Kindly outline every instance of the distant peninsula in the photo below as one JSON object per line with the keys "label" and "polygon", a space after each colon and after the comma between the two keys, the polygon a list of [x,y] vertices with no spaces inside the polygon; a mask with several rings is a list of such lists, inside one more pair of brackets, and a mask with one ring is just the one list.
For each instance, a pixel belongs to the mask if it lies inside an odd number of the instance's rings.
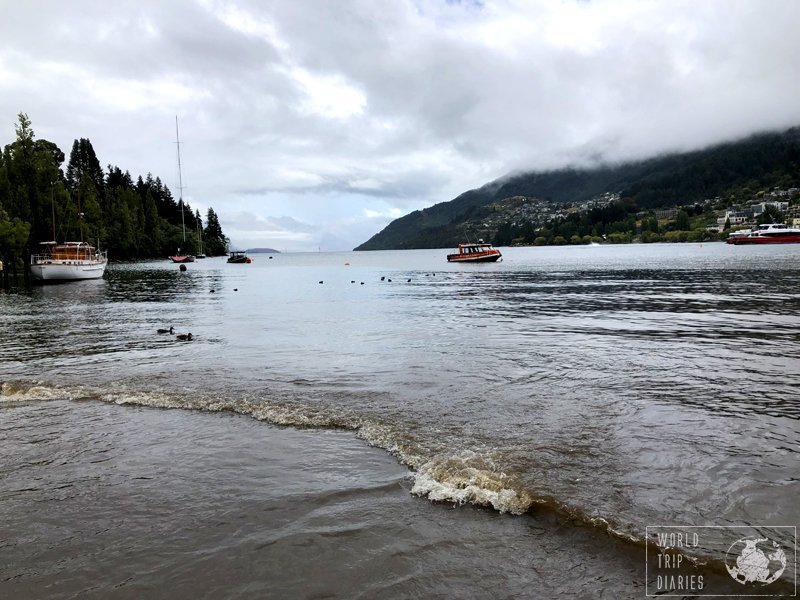
{"label": "distant peninsula", "polygon": [[278,250],[270,248],[251,248],[246,250],[246,252],[251,253],[265,253],[272,254],[281,253]]}

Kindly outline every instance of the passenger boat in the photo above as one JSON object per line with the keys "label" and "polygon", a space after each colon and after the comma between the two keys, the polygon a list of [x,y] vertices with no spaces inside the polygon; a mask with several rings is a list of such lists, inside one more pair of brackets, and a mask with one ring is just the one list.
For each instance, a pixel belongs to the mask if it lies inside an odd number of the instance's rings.
{"label": "passenger boat", "polygon": [[[752,230],[750,229],[743,229],[730,232],[726,241],[728,240],[740,238],[748,236]],[[732,241],[727,243],[733,243]]]}
{"label": "passenger boat", "polygon": [[458,253],[452,253],[447,255],[447,262],[494,262],[501,258],[501,253],[490,244],[482,242],[484,241],[479,239],[478,243],[472,243],[458,244]]}
{"label": "passenger boat", "polygon": [[739,235],[731,234],[726,241],[729,244],[739,245],[754,244],[795,243],[800,243],[800,229],[795,228],[791,228],[784,224],[773,223],[760,225],[755,229],[743,235],[738,231]]}
{"label": "passenger boat", "polygon": [[251,263],[252,259],[248,257],[244,251],[231,251],[228,259],[227,260],[228,263],[233,263],[237,264],[246,263]]}
{"label": "passenger boat", "polygon": [[54,241],[40,243],[42,250],[39,254],[32,255],[30,265],[31,273],[34,278],[41,281],[69,281],[102,278],[107,264],[107,251],[100,251],[85,242],[67,242],[60,244]]}

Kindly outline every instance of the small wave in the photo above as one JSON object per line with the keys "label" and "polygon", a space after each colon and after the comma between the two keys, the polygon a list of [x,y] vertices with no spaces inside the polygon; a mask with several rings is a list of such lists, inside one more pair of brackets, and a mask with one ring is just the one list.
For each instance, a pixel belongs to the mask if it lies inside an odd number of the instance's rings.
{"label": "small wave", "polygon": [[[116,405],[132,405],[165,409],[184,409],[211,412],[229,412],[247,416],[276,425],[309,428],[345,429],[353,431],[370,445],[387,451],[412,470],[412,494],[434,501],[461,505],[470,504],[494,509],[499,512],[520,515],[544,510],[575,525],[590,528],[632,544],[644,546],[654,542],[634,533],[635,524],[619,524],[604,516],[592,514],[592,507],[577,507],[539,491],[526,488],[521,480],[505,473],[492,456],[472,451],[435,452],[426,443],[395,425],[319,407],[262,399],[240,399],[210,398],[191,391],[160,391],[129,389],[124,386],[100,389],[87,386],[63,387],[42,382],[0,381],[0,403],[60,400],[97,400]],[[699,557],[686,555],[696,565],[707,564]]]}
{"label": "small wave", "polygon": [[459,505],[470,504],[492,508],[502,513],[523,514],[535,507],[548,507],[610,532],[616,532],[604,518],[594,522],[574,509],[569,509],[549,498],[526,489],[518,480],[499,469],[491,456],[467,450],[449,453],[438,452],[396,425],[337,412],[333,410],[288,402],[283,403],[262,399],[209,397],[189,391],[157,391],[128,388],[124,386],[100,389],[86,386],[66,387],[37,382],[10,381],[0,384],[0,400],[8,402],[55,400],[97,400],[118,405],[132,405],[164,409],[183,409],[210,412],[230,412],[247,416],[276,425],[306,428],[329,428],[352,430],[370,445],[386,450],[413,471],[412,494],[437,502],[451,502]]}
{"label": "small wave", "polygon": [[75,399],[81,395],[77,390],[72,390],[65,388],[54,387],[38,381],[34,382],[28,382],[11,380],[0,382],[0,403],[6,403],[11,404],[16,403],[36,401],[61,400],[67,399],[71,400]]}
{"label": "small wave", "polygon": [[495,468],[486,458],[474,453],[464,453],[463,455],[434,459],[422,465],[417,471],[412,493],[436,501],[453,502],[460,505],[468,504],[491,507],[502,513],[523,514],[529,510],[535,501],[532,495],[519,487],[513,479]]}

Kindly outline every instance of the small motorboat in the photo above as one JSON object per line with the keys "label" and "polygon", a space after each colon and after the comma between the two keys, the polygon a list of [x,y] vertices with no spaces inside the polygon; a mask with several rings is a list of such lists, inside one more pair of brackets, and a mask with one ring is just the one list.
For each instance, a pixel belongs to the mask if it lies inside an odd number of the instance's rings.
{"label": "small motorboat", "polygon": [[192,255],[183,255],[177,254],[179,255],[174,255],[169,257],[173,263],[188,263],[195,262],[195,257]]}
{"label": "small motorboat", "polygon": [[499,260],[502,255],[499,250],[495,248],[490,244],[486,243],[481,239],[476,243],[466,243],[458,245],[458,252],[447,255],[447,262],[494,262]]}
{"label": "small motorboat", "polygon": [[238,264],[251,263],[252,259],[248,257],[245,251],[231,251],[228,259],[227,260],[228,263]]}

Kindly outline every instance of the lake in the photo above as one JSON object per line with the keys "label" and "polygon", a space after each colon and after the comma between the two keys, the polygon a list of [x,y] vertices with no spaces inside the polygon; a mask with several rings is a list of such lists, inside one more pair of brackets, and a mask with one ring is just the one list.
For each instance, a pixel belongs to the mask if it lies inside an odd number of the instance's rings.
{"label": "lake", "polygon": [[[183,272],[167,261],[110,265],[103,280],[0,291],[0,596],[9,598],[276,597],[632,598],[655,592],[784,593],[795,585],[795,528],[800,520],[800,245],[745,247],[710,243],[503,248],[503,262],[479,265],[447,264],[444,250],[253,255],[253,264],[227,264],[224,258],[201,259]],[[729,575],[741,539],[768,540],[769,574],[741,584]],[[686,532],[690,543],[664,550],[659,532]],[[195,338],[187,343],[155,329],[172,327]],[[663,556],[686,557],[677,567],[663,564]]]}

